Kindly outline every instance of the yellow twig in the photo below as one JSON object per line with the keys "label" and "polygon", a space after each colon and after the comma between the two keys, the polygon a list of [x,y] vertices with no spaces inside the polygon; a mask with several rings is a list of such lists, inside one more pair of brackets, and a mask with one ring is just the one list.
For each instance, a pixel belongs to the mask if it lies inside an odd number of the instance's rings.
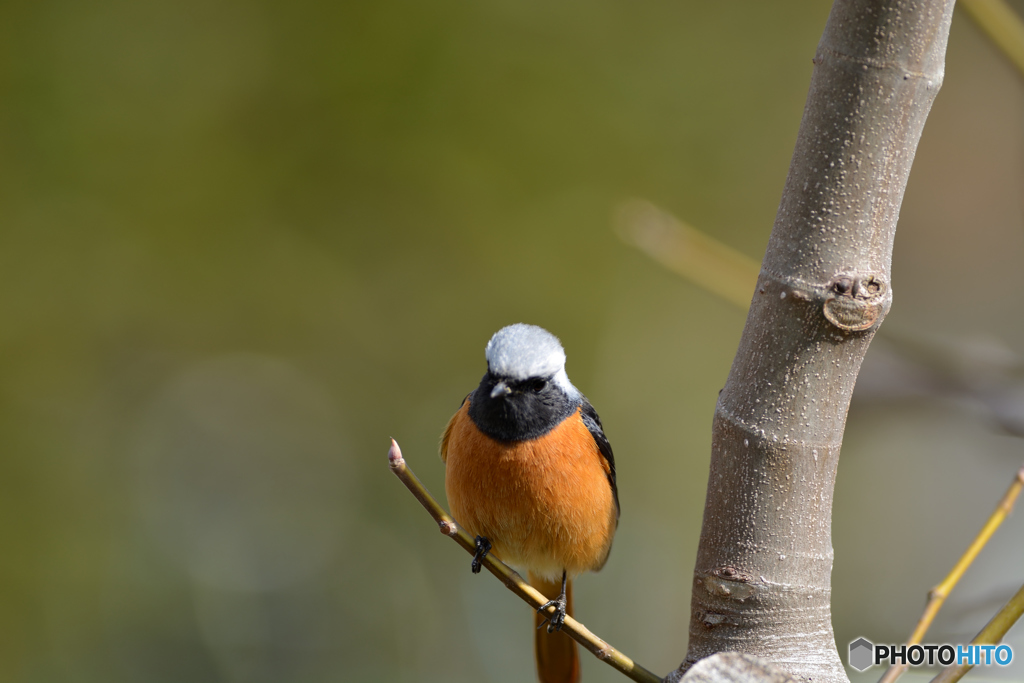
{"label": "yellow twig", "polygon": [[[437,502],[426,489],[408,466],[397,443],[392,439],[389,455],[389,464],[391,469],[437,522],[442,533],[450,537],[471,554],[477,553],[474,538],[458,526],[455,521]],[[660,683],[662,679],[630,659],[591,632],[584,625],[567,615],[562,630],[601,660],[638,683]],[[531,586],[516,572],[492,555],[487,555],[481,563],[514,593],[535,609],[548,602],[547,598]]]}
{"label": "yellow twig", "polygon": [[1017,69],[1020,74],[1024,77],[1024,23],[1004,0],[958,0],[957,5],[963,9],[1004,55]]}
{"label": "yellow twig", "polygon": [[[1000,643],[1005,634],[1024,613],[1024,585],[993,618],[972,641],[971,645],[994,645]],[[944,669],[933,679],[931,683],[957,683],[974,665],[966,664],[952,665]]]}
{"label": "yellow twig", "polygon": [[[1024,485],[1024,466],[1017,472],[1014,480],[977,536],[946,578],[929,592],[925,610],[906,645],[920,644],[924,636],[945,600],[994,533],[1010,513]],[[878,683],[892,683],[906,670],[907,665],[891,665]]]}
{"label": "yellow twig", "polygon": [[694,283],[745,310],[749,308],[760,268],[757,262],[683,222],[649,202],[641,200],[632,200],[619,207],[614,224],[617,233],[622,240],[640,250],[664,266]]}

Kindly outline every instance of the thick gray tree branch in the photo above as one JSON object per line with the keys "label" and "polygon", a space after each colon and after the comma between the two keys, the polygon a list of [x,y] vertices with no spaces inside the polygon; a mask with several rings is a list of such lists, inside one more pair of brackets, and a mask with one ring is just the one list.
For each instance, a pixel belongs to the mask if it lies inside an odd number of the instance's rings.
{"label": "thick gray tree branch", "polygon": [[792,162],[740,345],[714,415],[712,457],[700,545],[694,575],[688,652],[676,678],[697,660],[717,652],[737,651],[762,657],[802,680],[847,682],[835,645],[830,613],[831,511],[836,470],[849,402],[865,351],[891,304],[890,264],[895,228],[910,169],[926,117],[941,83],[953,1],[836,0],[814,59],[815,68]]}
{"label": "thick gray tree branch", "polygon": [[681,683],[796,683],[795,679],[768,662],[753,656],[734,652],[715,654],[703,659],[690,668],[683,678]]}

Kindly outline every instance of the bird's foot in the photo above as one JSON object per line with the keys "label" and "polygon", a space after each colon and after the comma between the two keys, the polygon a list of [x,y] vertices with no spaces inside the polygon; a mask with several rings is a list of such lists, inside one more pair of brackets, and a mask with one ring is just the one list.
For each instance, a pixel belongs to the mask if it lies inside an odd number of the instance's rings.
{"label": "bird's foot", "polygon": [[479,535],[475,537],[476,552],[472,560],[471,569],[473,573],[479,573],[481,569],[482,561],[490,551],[492,546],[490,541],[486,538]]}
{"label": "bird's foot", "polygon": [[554,607],[555,611],[547,615],[545,620],[538,626],[538,629],[546,624],[548,633],[559,631],[562,627],[566,618],[567,606],[567,599],[564,591],[557,599],[550,600],[537,609],[538,612],[545,612],[550,607]]}

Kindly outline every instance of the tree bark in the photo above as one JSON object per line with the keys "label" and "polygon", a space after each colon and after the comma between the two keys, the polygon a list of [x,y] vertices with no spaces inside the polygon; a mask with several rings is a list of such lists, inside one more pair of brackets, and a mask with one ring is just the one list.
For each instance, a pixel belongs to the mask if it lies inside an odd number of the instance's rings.
{"label": "tree bark", "polygon": [[813,61],[815,66],[793,158],[739,348],[714,416],[712,454],[702,532],[693,581],[689,646],[686,659],[668,680],[675,680],[697,660],[717,652],[737,651],[763,657],[802,680],[847,682],[835,645],[830,613],[831,511],[836,470],[850,397],[863,357],[892,300],[890,266],[895,227],[910,168],[927,114],[941,84],[953,1],[836,0]]}

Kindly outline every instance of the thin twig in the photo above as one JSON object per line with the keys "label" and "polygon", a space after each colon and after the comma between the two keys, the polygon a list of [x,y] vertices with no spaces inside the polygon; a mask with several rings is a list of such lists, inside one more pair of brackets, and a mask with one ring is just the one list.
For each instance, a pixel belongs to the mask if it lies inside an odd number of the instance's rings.
{"label": "thin twig", "polygon": [[[450,537],[471,554],[477,553],[474,538],[456,524],[455,520],[439,505],[408,466],[396,441],[392,439],[388,455],[390,468],[437,522],[442,533]],[[598,637],[571,616],[567,616],[561,630],[600,659],[638,683],[660,683],[662,679],[629,658]],[[489,553],[483,560],[482,564],[514,593],[535,609],[549,602],[547,598],[529,584],[516,572]],[[553,614],[555,608],[551,606],[549,614]]]}
{"label": "thin twig", "polygon": [[957,5],[968,13],[973,21],[1016,68],[1020,74],[1024,77],[1024,23],[1004,0],[958,0]]}
{"label": "thin twig", "polygon": [[743,310],[748,310],[760,268],[756,261],[691,226],[649,202],[637,199],[623,203],[617,210],[614,227],[620,239],[643,252],[662,265],[702,288],[723,298]]}
{"label": "thin twig", "polygon": [[[1005,634],[1024,613],[1024,585],[993,618],[972,641],[971,645],[995,645],[1000,643]],[[936,677],[932,679],[931,683],[957,683],[974,665],[966,664],[952,665],[944,669]]]}
{"label": "thin twig", "polygon": [[[929,591],[927,604],[925,610],[906,645],[920,644],[924,636],[945,600],[992,536],[1012,510],[1016,500],[1024,487],[1024,465],[1016,473],[1014,480],[977,536],[946,578]],[[891,665],[878,682],[880,683],[893,683],[907,668],[907,664]]]}

